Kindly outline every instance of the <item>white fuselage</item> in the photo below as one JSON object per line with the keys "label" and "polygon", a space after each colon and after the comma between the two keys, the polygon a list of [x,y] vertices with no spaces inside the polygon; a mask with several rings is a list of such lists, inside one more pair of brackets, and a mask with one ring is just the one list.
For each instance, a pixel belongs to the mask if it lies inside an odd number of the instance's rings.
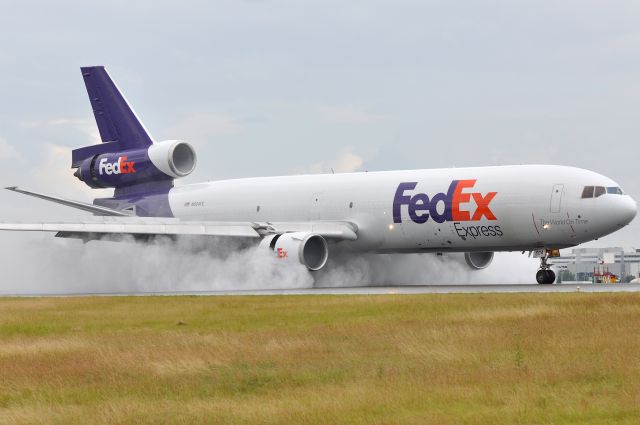
{"label": "white fuselage", "polygon": [[[636,204],[629,196],[612,192],[618,185],[609,178],[587,170],[563,166],[523,165],[510,166],[374,172],[236,179],[174,187],[169,194],[169,203],[174,216],[183,220],[244,221],[264,223],[293,222],[350,222],[357,227],[358,240],[341,242],[356,250],[389,251],[508,251],[538,248],[563,248],[593,240],[615,231],[629,223],[636,214]],[[609,192],[597,197],[582,198],[586,186],[609,188]],[[452,181],[463,182],[453,186]]]}

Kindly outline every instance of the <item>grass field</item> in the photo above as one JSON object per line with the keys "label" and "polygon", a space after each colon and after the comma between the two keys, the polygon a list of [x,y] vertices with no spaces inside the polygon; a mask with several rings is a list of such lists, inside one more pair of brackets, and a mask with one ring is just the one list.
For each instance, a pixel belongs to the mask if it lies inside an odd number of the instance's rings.
{"label": "grass field", "polygon": [[605,294],[477,294],[397,296],[123,297],[0,299],[0,424],[72,423],[234,423],[261,424],[280,423],[332,424],[337,423],[444,424],[640,424],[640,295],[625,293]]}

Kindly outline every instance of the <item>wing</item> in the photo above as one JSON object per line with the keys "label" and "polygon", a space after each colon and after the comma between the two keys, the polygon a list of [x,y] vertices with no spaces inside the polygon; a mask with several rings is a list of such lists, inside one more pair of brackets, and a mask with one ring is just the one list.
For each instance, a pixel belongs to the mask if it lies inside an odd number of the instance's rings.
{"label": "wing", "polygon": [[304,222],[300,223],[234,222],[182,221],[178,219],[134,218],[121,218],[103,218],[89,221],[77,222],[4,223],[0,223],[0,230],[9,231],[33,231],[56,232],[59,237],[79,238],[88,240],[97,239],[108,235],[157,236],[165,235],[174,236],[182,235],[201,236],[220,236],[258,238],[267,235],[291,232],[307,232],[317,234],[329,239],[346,240],[357,240],[357,228],[354,223],[344,222]]}
{"label": "wing", "polygon": [[11,231],[33,231],[56,232],[57,237],[77,238],[88,240],[99,239],[105,236],[130,235],[137,237],[190,235],[195,236],[219,236],[257,238],[269,235],[293,232],[306,232],[318,234],[328,239],[347,240],[356,240],[358,227],[353,223],[338,221],[296,222],[225,222],[203,221],[184,221],[174,218],[141,217],[133,216],[131,211],[121,211],[82,202],[70,200],[21,189],[14,186],[5,189],[93,213],[99,215],[90,221],[70,222],[6,223],[0,223],[0,230]]}

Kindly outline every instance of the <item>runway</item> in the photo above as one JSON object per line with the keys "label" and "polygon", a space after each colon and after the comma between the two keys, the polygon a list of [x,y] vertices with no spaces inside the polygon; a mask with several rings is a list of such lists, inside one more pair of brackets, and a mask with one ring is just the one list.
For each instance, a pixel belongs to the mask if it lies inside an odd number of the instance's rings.
{"label": "runway", "polygon": [[138,292],[60,293],[16,294],[0,294],[5,297],[71,297],[94,296],[274,296],[297,295],[404,295],[431,294],[514,293],[557,293],[580,292],[596,293],[621,292],[640,292],[640,284],[600,284],[582,283],[580,284],[562,284],[544,285],[532,284],[452,285],[448,284],[444,285],[376,286],[343,287],[330,287],[245,290],[184,291]]}
{"label": "runway", "polygon": [[614,285],[592,284],[570,284],[540,285],[536,284],[528,285],[519,284],[515,285],[501,284],[493,285],[440,285],[361,287],[332,287],[301,289],[266,290],[254,291],[222,291],[205,293],[201,295],[373,295],[396,294],[410,295],[415,294],[442,294],[465,293],[539,293],[562,292],[640,292],[640,285],[622,284]]}

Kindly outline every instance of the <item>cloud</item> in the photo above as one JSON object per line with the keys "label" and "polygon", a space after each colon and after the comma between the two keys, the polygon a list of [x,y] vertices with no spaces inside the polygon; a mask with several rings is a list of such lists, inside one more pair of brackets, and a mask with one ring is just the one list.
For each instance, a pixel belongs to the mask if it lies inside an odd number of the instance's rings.
{"label": "cloud", "polygon": [[19,158],[21,156],[19,152],[3,138],[0,137],[0,160],[6,160]]}
{"label": "cloud", "polygon": [[168,132],[172,138],[186,139],[196,141],[203,141],[222,136],[236,135],[244,132],[244,128],[241,124],[238,118],[228,114],[207,112],[199,112],[191,115],[169,128]]}
{"label": "cloud", "polygon": [[317,110],[325,121],[340,123],[346,123],[355,124],[368,123],[382,119],[382,115],[377,115],[367,112],[364,108],[355,106],[324,105],[317,108]]}
{"label": "cloud", "polygon": [[27,184],[34,188],[41,187],[52,192],[55,196],[62,196],[82,200],[92,199],[97,197],[106,196],[105,190],[100,190],[92,189],[85,184],[74,177],[70,167],[71,159],[71,148],[51,143],[47,143],[44,147],[44,157],[42,161],[33,168],[29,174],[30,178]]}
{"label": "cloud", "polygon": [[87,145],[101,143],[100,135],[96,124],[93,118],[84,118],[55,117],[42,120],[30,120],[22,121],[18,124],[24,128],[44,131],[47,138],[58,138],[58,136],[69,138],[69,134],[78,133],[84,138],[83,145]]}
{"label": "cloud", "polygon": [[344,148],[334,159],[320,161],[297,170],[298,173],[310,173],[314,174],[331,172],[332,170],[337,173],[347,173],[360,170],[364,163],[364,159],[358,155],[352,152],[349,148]]}

